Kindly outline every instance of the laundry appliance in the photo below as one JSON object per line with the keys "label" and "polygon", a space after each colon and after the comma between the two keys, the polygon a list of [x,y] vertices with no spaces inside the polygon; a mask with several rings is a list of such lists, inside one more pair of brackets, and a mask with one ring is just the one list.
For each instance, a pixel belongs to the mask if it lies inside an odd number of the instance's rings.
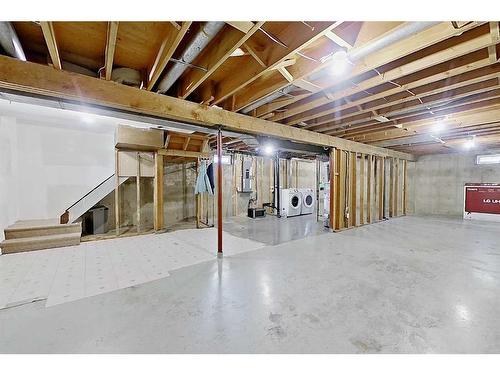
{"label": "laundry appliance", "polygon": [[302,196],[301,215],[314,213],[316,199],[314,190],[310,188],[301,188],[297,190],[302,194]]}
{"label": "laundry appliance", "polygon": [[282,216],[288,217],[301,215],[302,200],[302,196],[301,192],[297,189],[281,189],[280,206],[280,211]]}

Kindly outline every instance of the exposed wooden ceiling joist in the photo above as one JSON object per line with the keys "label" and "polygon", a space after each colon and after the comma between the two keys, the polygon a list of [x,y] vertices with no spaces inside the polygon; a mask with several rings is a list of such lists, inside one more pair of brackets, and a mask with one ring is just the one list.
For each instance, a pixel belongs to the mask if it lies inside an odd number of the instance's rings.
{"label": "exposed wooden ceiling joist", "polygon": [[166,35],[164,40],[159,50],[148,76],[147,90],[152,90],[157,81],[165,68],[172,57],[175,51],[190,27],[192,22],[188,21],[182,23],[180,30],[172,26],[171,31]]}
{"label": "exposed wooden ceiling joist", "polygon": [[109,81],[111,78],[115,50],[117,38],[119,22],[113,21],[109,22],[108,21],[107,37],[105,55],[105,79]]}
{"label": "exposed wooden ceiling joist", "polygon": [[82,103],[99,105],[138,113],[191,122],[210,127],[221,126],[231,130],[252,134],[259,134],[328,147],[338,147],[346,150],[413,160],[412,155],[397,152],[333,137],[314,132],[290,127],[217,108],[209,107],[179,99],[158,94],[143,90],[61,70],[54,70],[49,67],[33,63],[25,62],[2,56],[0,60],[0,87],[7,89],[75,101]]}
{"label": "exposed wooden ceiling joist", "polygon": [[59,52],[58,45],[52,22],[42,21],[40,24],[46,44],[53,66],[57,69],[62,69],[62,66]]}

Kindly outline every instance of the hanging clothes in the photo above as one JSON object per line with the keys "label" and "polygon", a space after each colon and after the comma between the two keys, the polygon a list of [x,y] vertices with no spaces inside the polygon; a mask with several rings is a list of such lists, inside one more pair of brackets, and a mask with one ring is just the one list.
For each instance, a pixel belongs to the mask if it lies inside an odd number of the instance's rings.
{"label": "hanging clothes", "polygon": [[207,163],[204,159],[200,162],[200,166],[197,178],[195,189],[195,194],[204,193],[202,192],[207,192],[211,195],[215,194],[214,193],[212,186],[211,186],[209,178],[207,174]]}
{"label": "hanging clothes", "polygon": [[212,186],[212,191],[216,192],[215,191],[215,187],[214,172],[214,163],[210,163],[207,169],[207,174],[210,182],[211,188]]}

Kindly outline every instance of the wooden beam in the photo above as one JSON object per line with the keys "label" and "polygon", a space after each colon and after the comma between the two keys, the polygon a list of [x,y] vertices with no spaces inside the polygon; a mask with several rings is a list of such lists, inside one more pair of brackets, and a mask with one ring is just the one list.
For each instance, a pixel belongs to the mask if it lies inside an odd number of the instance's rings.
{"label": "wooden beam", "polygon": [[187,151],[183,150],[165,149],[160,149],[159,151],[158,149],[158,154],[165,156],[174,156],[190,158],[207,157],[209,157],[213,154],[209,152],[203,152]]}
{"label": "wooden beam", "polygon": [[159,231],[163,229],[164,225],[164,221],[163,217],[164,213],[163,208],[163,190],[164,184],[163,182],[164,174],[163,155],[156,153],[155,156],[155,165],[154,188],[154,230]]}
{"label": "wooden beam", "polygon": [[255,27],[255,25],[253,22],[249,21],[226,21],[226,23],[230,25],[240,31],[244,33],[248,33],[251,29]]}
{"label": "wooden beam", "polygon": [[[301,121],[307,121],[313,118],[323,116],[336,111],[336,108],[324,111],[320,111],[314,114],[308,111],[310,111],[345,97],[371,89],[382,84],[397,80],[403,77],[437,65],[487,47],[492,43],[488,34],[480,34],[480,35],[455,46],[421,58],[399,66],[380,75],[374,77],[366,80],[354,86],[335,92],[331,98],[322,97],[312,100],[307,101],[303,100],[304,104],[298,103],[289,108],[286,112],[282,112],[271,119],[275,121],[288,118],[286,123],[290,125],[295,124]],[[396,87],[391,89],[386,93],[377,94],[373,99],[387,96],[394,93],[400,92],[404,92],[406,88]],[[447,70],[442,66],[436,66],[436,70],[442,69]]]}
{"label": "wooden beam", "polygon": [[335,218],[336,218],[336,177],[336,148],[331,148],[329,156],[330,156],[329,161],[329,179],[330,183],[329,188],[329,226],[330,230],[334,231],[337,225]]}
{"label": "wooden beam", "polygon": [[277,69],[284,78],[288,80],[290,83],[294,81],[294,78],[288,71],[285,67],[279,67]]}
{"label": "wooden beam", "polygon": [[185,99],[209,77],[232,55],[234,51],[242,46],[265,22],[259,22],[255,23],[249,22],[253,26],[243,34],[239,31],[235,29],[226,30],[222,33],[218,42],[210,48],[203,51],[194,64],[205,67],[208,70],[205,72],[198,69],[188,69],[184,75],[180,78],[180,86],[179,97]]}
{"label": "wooden beam", "polygon": [[[302,51],[324,35],[324,33],[332,27],[332,22],[312,22],[313,26],[313,30],[297,22],[292,22],[277,35],[273,37],[281,40],[287,47],[285,48],[270,38],[264,47],[264,52],[258,58],[267,65],[266,69],[257,63],[253,64],[249,63],[237,74],[229,74],[225,78],[218,82],[216,96],[213,104],[220,104],[239,90],[248,85],[284,61],[294,57],[296,53]],[[251,44],[252,40],[247,40],[247,46]]]}
{"label": "wooden beam", "polygon": [[368,155],[367,166],[367,181],[366,185],[367,195],[367,205],[366,220],[369,225],[372,221],[371,208],[372,210],[372,183],[374,182],[373,177],[373,157],[372,155]]}
{"label": "wooden beam", "polygon": [[219,108],[205,106],[179,99],[115,83],[70,72],[55,70],[43,65],[21,61],[0,55],[0,88],[66,100],[75,100],[81,103],[96,105],[174,120],[186,121],[208,127],[221,126],[229,130],[251,134],[257,134],[327,147],[334,147],[349,151],[368,153],[381,156],[391,156],[409,160],[415,159],[412,155],[342,139],[257,118],[227,111]]}
{"label": "wooden beam", "polygon": [[390,158],[389,161],[389,212],[389,216],[391,219],[394,215],[394,158]]}
{"label": "wooden beam", "polygon": [[359,176],[360,174],[359,183],[359,223],[360,225],[364,225],[365,221],[364,210],[365,182],[365,156],[364,154],[360,154],[360,171]]}
{"label": "wooden beam", "polygon": [[[347,104],[331,105],[336,107],[328,110],[315,111],[309,114],[303,113],[302,121],[308,121],[309,125],[305,128],[313,128],[317,130],[329,129],[329,125],[350,123],[363,117],[369,120],[369,116],[359,116],[364,113],[371,115],[374,110],[383,115],[389,111],[391,107],[398,106],[403,108],[409,106],[403,103],[431,106],[434,100],[439,101],[440,97],[454,89],[459,94],[466,95],[465,88],[469,85],[476,84],[497,77],[500,71],[499,66],[491,65],[489,59],[482,59],[468,64],[450,68],[452,63],[433,67],[427,72],[418,72],[425,78],[415,80],[408,84],[362,98]],[[359,106],[363,109],[354,112],[350,109]],[[408,92],[404,94],[404,90],[410,90],[413,95]],[[401,98],[402,93],[407,96]]]}
{"label": "wooden beam", "polygon": [[402,211],[402,215],[406,215],[407,213],[407,161],[403,159],[403,194]]}
{"label": "wooden beam", "polygon": [[379,220],[384,220],[385,200],[385,158],[383,157],[379,157],[378,159],[379,169],[379,173],[378,178],[379,176],[378,189],[378,200],[379,208],[378,206],[379,212]]}
{"label": "wooden beam", "polygon": [[399,168],[400,159],[395,159],[394,184],[394,216],[399,216],[399,192],[400,194],[399,184],[400,178],[399,180],[400,166]]}
{"label": "wooden beam", "polygon": [[353,45],[348,42],[344,39],[338,35],[332,30],[331,30],[326,33],[325,34],[326,37],[331,40],[335,43],[341,47],[343,47],[349,50],[353,48]]}
{"label": "wooden beam", "polygon": [[62,66],[60,57],[59,52],[58,45],[52,22],[46,22],[42,21],[40,24],[42,31],[49,53],[53,66],[57,69],[61,70]]}
{"label": "wooden beam", "polygon": [[[449,22],[443,22],[424,31],[413,35],[378,52],[370,55],[364,59],[363,63],[357,63],[349,73],[341,77],[333,77],[324,84],[323,89],[333,87],[344,81],[355,77],[368,71],[409,55],[431,45],[442,41],[458,34],[458,31],[453,28]],[[356,89],[365,90],[370,87],[382,84],[397,78],[398,75],[403,76],[457,56],[483,48],[491,43],[491,38],[486,39],[483,34],[482,37],[463,43],[463,45],[457,46],[407,64],[384,74],[368,80],[356,85]],[[341,97],[346,96],[345,90],[341,90],[334,94],[333,98],[329,99],[325,97],[307,101],[304,99],[302,104],[298,103],[285,112],[282,112],[273,117],[273,121],[278,121],[283,119],[306,111],[328,103]]]}
{"label": "wooden beam", "polygon": [[191,139],[191,137],[187,136],[185,139],[182,150],[185,151],[186,151],[188,146]]}
{"label": "wooden beam", "polygon": [[345,220],[346,208],[346,163],[347,153],[343,150],[337,149],[336,162],[337,160],[337,174],[338,174],[336,190],[337,190],[336,197],[337,206],[336,217],[336,229],[341,229],[347,226]]}
{"label": "wooden beam", "polygon": [[357,226],[357,193],[356,189],[357,185],[357,152],[350,152],[349,169],[349,192],[350,196],[349,203],[349,227]]}
{"label": "wooden beam", "polygon": [[266,63],[261,57],[259,53],[255,50],[253,46],[247,43],[244,43],[244,46],[248,53],[253,57],[256,62],[264,68],[267,68],[267,64]]}
{"label": "wooden beam", "polygon": [[192,22],[188,21],[189,22],[183,22],[180,30],[178,30],[172,26],[172,29],[167,35],[163,41],[148,76],[147,90],[150,91],[154,86],[165,68],[170,60],[175,51],[190,27]]}
{"label": "wooden beam", "polygon": [[113,21],[108,22],[107,31],[107,35],[105,53],[105,79],[109,81],[111,79],[113,64],[115,49],[116,45],[117,37],[119,22]]}

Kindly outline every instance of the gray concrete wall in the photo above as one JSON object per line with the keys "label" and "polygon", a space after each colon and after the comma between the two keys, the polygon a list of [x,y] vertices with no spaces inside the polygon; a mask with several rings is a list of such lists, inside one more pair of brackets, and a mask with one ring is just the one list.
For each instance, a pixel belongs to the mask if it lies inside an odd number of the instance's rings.
{"label": "gray concrete wall", "polygon": [[408,212],[420,215],[430,215],[463,216],[464,187],[464,183],[500,183],[500,165],[475,165],[476,153],[457,154],[428,155],[420,157],[417,162],[408,164]]}

